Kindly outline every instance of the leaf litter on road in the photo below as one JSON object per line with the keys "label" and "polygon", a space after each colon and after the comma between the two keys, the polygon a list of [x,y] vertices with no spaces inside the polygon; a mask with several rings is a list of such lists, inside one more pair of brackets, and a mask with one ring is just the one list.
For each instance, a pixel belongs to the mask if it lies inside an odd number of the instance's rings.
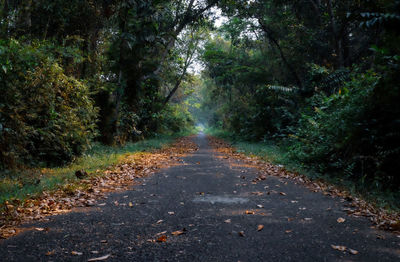
{"label": "leaf litter on road", "polygon": [[[248,167],[256,168],[265,176],[269,175],[281,178],[290,179],[296,183],[302,184],[313,192],[320,192],[326,195],[340,198],[344,201],[350,202],[351,208],[346,211],[348,215],[357,216],[363,216],[368,218],[377,228],[385,230],[392,231],[396,233],[400,232],[400,212],[395,212],[375,206],[372,203],[358,197],[351,196],[350,192],[340,189],[337,187],[321,180],[312,180],[304,175],[286,170],[283,165],[275,165],[255,156],[248,156],[240,152],[221,139],[213,137],[209,137],[210,144],[216,152],[223,154],[220,158],[226,158],[223,156],[229,156],[227,161],[240,159]],[[267,192],[268,196],[271,192]]]}
{"label": "leaf litter on road", "polygon": [[[104,198],[107,193],[121,190],[128,189],[134,184],[137,179],[151,175],[156,171],[161,168],[185,164],[180,159],[188,154],[198,150],[198,146],[192,141],[190,137],[184,137],[178,139],[172,144],[164,148],[147,152],[142,152],[134,153],[125,157],[120,164],[108,167],[105,171],[98,170],[84,178],[76,182],[72,182],[64,185],[59,189],[51,192],[46,191],[39,195],[23,201],[17,199],[5,201],[6,209],[0,213],[0,238],[7,238],[16,234],[20,231],[15,228],[24,222],[35,220],[41,220],[47,216],[69,212],[73,207],[86,207],[95,205],[96,200]],[[115,206],[124,205],[116,201]],[[96,206],[103,206],[107,203],[101,203]],[[131,206],[128,202],[128,206],[133,207],[133,202]]]}

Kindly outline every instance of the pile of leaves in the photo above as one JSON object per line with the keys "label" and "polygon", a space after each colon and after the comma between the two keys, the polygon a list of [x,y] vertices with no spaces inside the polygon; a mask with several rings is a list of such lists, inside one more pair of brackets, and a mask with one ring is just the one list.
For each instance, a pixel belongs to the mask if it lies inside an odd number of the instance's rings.
{"label": "pile of leaves", "polygon": [[75,207],[87,207],[94,206],[97,200],[105,197],[106,193],[111,192],[126,190],[136,183],[136,179],[146,177],[152,174],[159,169],[181,164],[181,158],[187,154],[198,150],[197,145],[188,137],[184,137],[179,139],[168,147],[150,152],[140,152],[127,156],[120,164],[110,167],[105,171],[99,171],[88,175],[82,179],[77,179],[74,183],[70,183],[53,192],[44,192],[39,196],[24,201],[18,200],[10,200],[5,202],[5,208],[1,210],[0,217],[0,238],[7,238],[16,234],[22,230],[16,227],[25,222],[43,219],[47,216],[59,214],[71,211]]}
{"label": "pile of leaves", "polygon": [[224,141],[214,137],[209,137],[210,144],[218,153],[222,153],[218,157],[225,159],[230,162],[229,158],[236,159],[240,159],[250,167],[258,169],[261,173],[257,179],[265,179],[265,175],[269,175],[292,180],[296,183],[304,185],[313,192],[319,192],[329,196],[342,198],[343,202],[349,202],[343,210],[349,215],[357,217],[362,216],[367,217],[374,224],[376,228],[400,233],[400,213],[391,213],[384,209],[376,207],[373,203],[368,202],[360,197],[352,196],[348,191],[340,189],[333,185],[321,180],[312,180],[304,175],[294,172],[290,172],[283,167],[271,164],[256,156],[248,156],[242,153],[237,152],[237,150]]}

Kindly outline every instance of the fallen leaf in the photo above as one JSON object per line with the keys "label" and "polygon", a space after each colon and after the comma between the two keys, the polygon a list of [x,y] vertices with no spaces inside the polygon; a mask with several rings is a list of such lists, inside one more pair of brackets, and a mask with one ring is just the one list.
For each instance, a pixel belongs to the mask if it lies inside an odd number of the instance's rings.
{"label": "fallen leaf", "polygon": [[74,255],[78,255],[79,256],[83,254],[82,252],[72,251],[71,250],[71,254]]}
{"label": "fallen leaf", "polygon": [[46,254],[46,256],[50,256],[55,254],[55,250],[50,251],[46,252],[45,256]]}
{"label": "fallen leaf", "polygon": [[292,230],[286,230],[285,233],[287,233],[287,234],[292,232]]}
{"label": "fallen leaf", "polygon": [[345,246],[335,245],[331,245],[332,248],[336,250],[343,251],[347,250],[346,249],[346,247]]}
{"label": "fallen leaf", "polygon": [[386,238],[382,235],[379,235],[379,234],[375,237],[378,239],[384,239]]}
{"label": "fallen leaf", "polygon": [[257,205],[258,208],[263,208],[265,206],[261,205]]}
{"label": "fallen leaf", "polygon": [[172,215],[176,214],[172,211],[168,212],[169,215]]}
{"label": "fallen leaf", "polygon": [[167,231],[162,231],[164,232],[160,232],[155,235],[157,236],[162,235],[167,233]]}
{"label": "fallen leaf", "polygon": [[257,226],[257,231],[261,231],[264,227],[264,225],[261,225],[261,224]]}
{"label": "fallen leaf", "polygon": [[286,196],[287,194],[283,192],[280,192],[280,195]]}
{"label": "fallen leaf", "polygon": [[304,218],[305,221],[311,221],[313,219],[311,218]]}
{"label": "fallen leaf", "polygon": [[345,222],[345,219],[341,217],[340,216],[337,220],[338,223],[342,223]]}
{"label": "fallen leaf", "polygon": [[167,236],[165,235],[161,235],[163,236],[158,237],[156,241],[159,242],[166,242],[167,240]]}
{"label": "fallen leaf", "polygon": [[184,231],[182,230],[178,230],[170,233],[175,236],[176,236],[184,234]]}
{"label": "fallen leaf", "polygon": [[109,258],[111,254],[109,254],[102,256],[103,257],[92,258],[88,260],[88,262],[99,261],[105,260]]}
{"label": "fallen leaf", "polygon": [[155,223],[157,224],[161,224],[163,221],[164,220],[159,220]]}
{"label": "fallen leaf", "polygon": [[244,237],[245,236],[244,231],[239,231],[238,234],[239,236]]}
{"label": "fallen leaf", "polygon": [[35,230],[40,231],[44,231],[45,229],[44,228],[36,227]]}
{"label": "fallen leaf", "polygon": [[354,255],[358,254],[359,252],[356,250],[348,248],[350,249],[348,249],[349,253],[350,253]]}
{"label": "fallen leaf", "polygon": [[102,240],[99,242],[103,243],[107,243],[107,240]]}
{"label": "fallen leaf", "polygon": [[134,206],[132,202],[129,202],[128,205],[129,207],[133,207]]}
{"label": "fallen leaf", "polygon": [[227,223],[231,223],[231,219],[228,219],[223,222]]}
{"label": "fallen leaf", "polygon": [[254,213],[256,212],[247,210],[246,209],[245,214],[256,214]]}

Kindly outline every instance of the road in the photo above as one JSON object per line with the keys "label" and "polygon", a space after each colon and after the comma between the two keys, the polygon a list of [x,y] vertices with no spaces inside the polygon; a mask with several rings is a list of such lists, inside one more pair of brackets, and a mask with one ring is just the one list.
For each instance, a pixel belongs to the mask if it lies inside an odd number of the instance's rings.
{"label": "road", "polygon": [[[49,221],[40,222],[24,225],[25,231],[14,237],[0,242],[0,261],[85,261],[89,259],[103,257],[104,261],[289,261],[400,261],[400,238],[393,234],[371,228],[370,222],[364,217],[349,217],[343,210],[346,204],[343,200],[313,192],[288,180],[270,176],[257,183],[250,182],[259,175],[257,170],[247,167],[238,160],[233,164],[220,157],[211,149],[205,136],[201,135],[194,138],[199,147],[198,151],[184,158],[184,164],[164,169],[145,179],[128,191],[108,194],[107,199],[99,201],[95,207],[77,209],[71,213],[50,217]],[[340,251],[338,246],[345,246],[347,251]],[[344,218],[345,222],[339,223],[337,218]],[[45,229],[40,231],[34,228]]]}

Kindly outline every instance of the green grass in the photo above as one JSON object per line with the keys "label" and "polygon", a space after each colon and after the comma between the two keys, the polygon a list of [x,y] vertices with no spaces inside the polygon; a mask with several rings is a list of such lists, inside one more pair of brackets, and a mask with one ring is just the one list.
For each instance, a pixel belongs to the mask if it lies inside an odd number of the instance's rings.
{"label": "green grass", "polygon": [[249,156],[256,156],[273,164],[284,166],[286,170],[303,174],[312,180],[319,179],[335,185],[341,189],[350,192],[352,195],[361,197],[379,207],[385,208],[389,211],[400,212],[400,204],[398,200],[400,199],[400,192],[385,191],[377,189],[370,185],[363,184],[359,181],[349,180],[342,175],[337,173],[323,174],[319,173],[310,167],[296,161],[289,156],[288,149],[283,146],[278,145],[271,141],[263,142],[254,142],[244,141],[234,134],[223,130],[210,128],[205,130],[205,133],[223,139],[230,143],[236,150]]}
{"label": "green grass", "polygon": [[[5,173],[0,173],[0,206],[7,200],[23,200],[41,193],[44,191],[49,191],[54,190],[66,184],[77,181],[74,171],[83,169],[90,174],[98,171],[102,171],[109,167],[122,161],[127,155],[139,152],[149,151],[161,148],[172,142],[175,138],[190,134],[188,133],[181,133],[168,136],[164,135],[158,136],[154,138],[133,143],[129,143],[124,146],[117,147],[102,145],[98,143],[94,143],[91,149],[86,152],[83,156],[77,158],[70,164],[63,167],[39,169],[29,169],[21,170]],[[38,183],[38,178],[41,181]]]}

